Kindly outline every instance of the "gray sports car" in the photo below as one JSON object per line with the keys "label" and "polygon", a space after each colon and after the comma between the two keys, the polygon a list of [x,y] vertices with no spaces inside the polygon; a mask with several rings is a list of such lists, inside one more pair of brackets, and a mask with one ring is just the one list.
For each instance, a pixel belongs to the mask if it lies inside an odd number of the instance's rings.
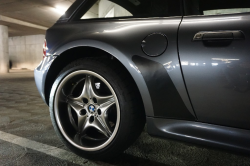
{"label": "gray sports car", "polygon": [[76,0],[64,15],[60,18],[56,24],[47,31],[46,38],[43,49],[44,59],[35,71],[35,78],[38,89],[42,97],[50,108],[51,119],[56,132],[67,147],[77,154],[90,159],[106,159],[115,157],[131,145],[138,138],[146,123],[148,133],[153,136],[224,148],[230,150],[250,153],[250,26],[250,0],[112,0]]}

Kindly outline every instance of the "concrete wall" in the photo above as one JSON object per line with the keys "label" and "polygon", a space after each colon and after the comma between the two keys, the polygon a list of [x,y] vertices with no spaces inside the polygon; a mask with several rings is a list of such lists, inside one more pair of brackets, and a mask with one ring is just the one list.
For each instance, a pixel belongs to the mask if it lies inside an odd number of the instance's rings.
{"label": "concrete wall", "polygon": [[93,5],[85,15],[83,15],[81,19],[101,18],[110,17],[117,17],[132,16],[132,14],[122,7],[112,2],[105,0],[99,0],[98,2]]}
{"label": "concrete wall", "polygon": [[122,7],[118,5],[115,4],[115,3],[105,0],[101,0],[99,4],[99,18],[102,18],[106,16],[110,11],[110,10],[114,9],[114,16],[112,17],[117,17],[132,16],[132,14]]}
{"label": "concrete wall", "polygon": [[33,36],[28,36],[10,37],[9,40],[9,56],[10,60],[12,63],[12,68],[21,68],[34,69],[38,66],[42,59],[42,50],[45,37],[45,35],[31,35]]}
{"label": "concrete wall", "polygon": [[224,9],[212,10],[204,11],[204,15],[215,15],[224,14],[228,14],[241,13],[250,12],[250,8],[237,8],[235,9]]}
{"label": "concrete wall", "polygon": [[9,52],[8,47],[8,27],[6,26],[0,25],[0,73],[8,73],[9,69],[9,61],[8,50]]}

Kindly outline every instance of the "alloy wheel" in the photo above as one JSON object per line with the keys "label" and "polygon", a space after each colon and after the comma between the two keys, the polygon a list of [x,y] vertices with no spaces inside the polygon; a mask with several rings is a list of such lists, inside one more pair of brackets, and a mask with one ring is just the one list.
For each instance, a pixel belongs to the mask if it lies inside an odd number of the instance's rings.
{"label": "alloy wheel", "polygon": [[56,92],[55,99],[54,107],[56,120],[58,126],[60,130],[63,135],[71,144],[80,149],[88,151],[94,151],[102,149],[108,145],[114,138],[117,132],[119,126],[120,120],[120,110],[118,100],[116,95],[113,89],[106,79],[94,72],[86,70],[80,70],[72,73],[65,77],[60,83]]}

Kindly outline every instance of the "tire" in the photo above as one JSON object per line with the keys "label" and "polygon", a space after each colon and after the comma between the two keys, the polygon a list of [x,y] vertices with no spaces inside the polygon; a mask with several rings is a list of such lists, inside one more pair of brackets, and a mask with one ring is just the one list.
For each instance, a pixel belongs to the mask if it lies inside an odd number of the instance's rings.
{"label": "tire", "polygon": [[138,138],[144,127],[145,123],[145,114],[143,104],[138,90],[132,78],[129,73],[114,63],[112,63],[112,60],[92,58],[85,58],[73,62],[63,69],[54,83],[50,95],[50,112],[52,123],[56,133],[64,144],[73,152],[82,157],[94,160],[105,160],[113,158],[121,153],[125,150]]}

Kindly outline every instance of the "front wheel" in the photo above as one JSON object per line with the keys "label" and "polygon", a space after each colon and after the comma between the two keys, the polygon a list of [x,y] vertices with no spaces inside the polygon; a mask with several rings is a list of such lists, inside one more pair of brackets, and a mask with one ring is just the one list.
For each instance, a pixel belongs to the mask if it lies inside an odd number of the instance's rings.
{"label": "front wheel", "polygon": [[145,117],[142,102],[138,91],[133,81],[127,72],[113,65],[106,65],[108,61],[105,63],[101,62],[96,59],[84,59],[73,62],[64,69],[56,80],[52,88],[50,99],[50,112],[53,125],[57,134],[66,146],[78,155],[92,159],[107,159],[112,158],[122,152],[132,144],[142,131],[145,123]]}

